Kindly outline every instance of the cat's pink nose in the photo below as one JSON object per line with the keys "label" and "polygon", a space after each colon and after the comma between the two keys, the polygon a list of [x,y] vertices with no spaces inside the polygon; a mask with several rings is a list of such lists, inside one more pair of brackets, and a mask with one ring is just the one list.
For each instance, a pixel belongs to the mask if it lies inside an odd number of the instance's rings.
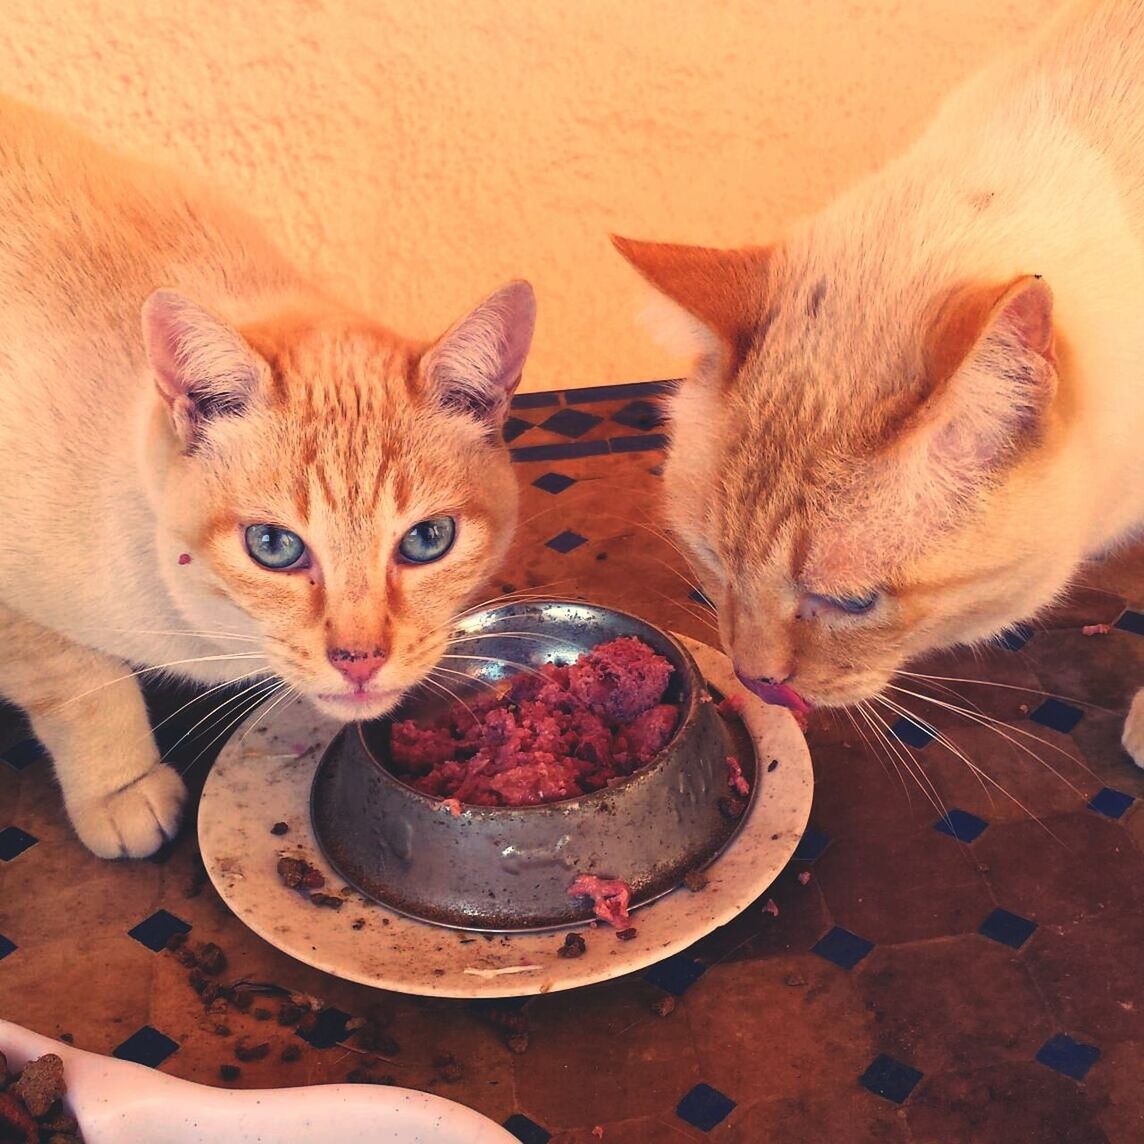
{"label": "cat's pink nose", "polygon": [[380,669],[386,660],[388,654],[385,649],[377,648],[370,650],[357,650],[342,648],[335,648],[328,651],[328,659],[348,681],[359,687],[364,686]]}

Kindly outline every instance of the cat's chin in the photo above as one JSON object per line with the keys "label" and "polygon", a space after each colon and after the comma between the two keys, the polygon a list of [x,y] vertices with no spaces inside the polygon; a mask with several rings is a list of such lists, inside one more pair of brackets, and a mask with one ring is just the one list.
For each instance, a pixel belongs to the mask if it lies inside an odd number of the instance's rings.
{"label": "cat's chin", "polygon": [[399,703],[405,692],[398,689],[329,693],[314,693],[309,695],[309,701],[323,714],[345,722],[360,722],[378,718],[392,711]]}

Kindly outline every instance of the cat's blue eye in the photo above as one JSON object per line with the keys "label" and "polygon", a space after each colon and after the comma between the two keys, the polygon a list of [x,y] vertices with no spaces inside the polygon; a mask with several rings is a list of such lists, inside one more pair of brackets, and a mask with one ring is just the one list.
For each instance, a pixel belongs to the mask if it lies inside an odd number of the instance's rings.
{"label": "cat's blue eye", "polygon": [[307,553],[305,544],[298,535],[288,530],[267,524],[257,524],[246,527],[245,542],[248,553],[255,562],[270,570],[281,571],[304,566]]}
{"label": "cat's blue eye", "polygon": [[823,598],[833,606],[849,614],[856,615],[862,614],[870,611],[878,601],[880,595],[876,590],[865,594],[839,597],[829,596]]}
{"label": "cat's blue eye", "polygon": [[399,554],[406,561],[419,564],[430,563],[443,557],[453,545],[456,534],[456,523],[453,517],[439,516],[422,521],[416,524],[405,533],[398,547]]}

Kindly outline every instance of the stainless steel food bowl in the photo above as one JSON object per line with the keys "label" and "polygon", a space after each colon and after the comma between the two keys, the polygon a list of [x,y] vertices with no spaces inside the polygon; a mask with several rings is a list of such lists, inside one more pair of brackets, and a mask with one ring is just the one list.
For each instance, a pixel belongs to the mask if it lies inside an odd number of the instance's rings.
{"label": "stainless steel food bowl", "polygon": [[385,768],[392,718],[432,719],[451,703],[431,696],[409,700],[390,718],[344,728],[327,749],[316,773],[311,794],[312,823],[325,856],[344,878],[365,895],[399,912],[446,926],[500,932],[550,928],[581,922],[593,916],[590,902],[567,897],[567,888],[579,873],[621,878],[632,887],[632,905],[642,905],[677,886],[687,872],[706,865],[726,844],[739,825],[729,798],[727,755],[736,755],[754,794],[757,761],[742,725],[722,720],[689,653],[674,637],[632,616],[584,603],[548,600],[495,607],[462,619],[452,653],[470,658],[448,661],[472,679],[457,692],[463,700],[487,692],[489,683],[548,662],[565,663],[603,642],[621,636],[638,636],[671,662],[675,669],[666,698],[681,705],[681,717],[672,739],[651,763],[609,788],[574,799],[520,808],[468,806],[456,817],[436,799],[407,786]]}

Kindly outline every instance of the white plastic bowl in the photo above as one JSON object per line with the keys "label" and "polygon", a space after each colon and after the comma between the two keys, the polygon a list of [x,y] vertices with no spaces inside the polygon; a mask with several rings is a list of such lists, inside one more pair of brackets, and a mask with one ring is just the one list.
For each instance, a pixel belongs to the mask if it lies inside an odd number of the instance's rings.
{"label": "white plastic bowl", "polygon": [[342,1084],[263,1090],[227,1090],[191,1083],[137,1064],[79,1050],[0,1019],[0,1049],[6,1056],[11,1070],[18,1071],[28,1061],[51,1051],[62,1058],[68,1092],[66,1104],[78,1120],[85,1144],[310,1144],[517,1144],[514,1136],[482,1114],[447,1099],[413,1090],[373,1085]]}

